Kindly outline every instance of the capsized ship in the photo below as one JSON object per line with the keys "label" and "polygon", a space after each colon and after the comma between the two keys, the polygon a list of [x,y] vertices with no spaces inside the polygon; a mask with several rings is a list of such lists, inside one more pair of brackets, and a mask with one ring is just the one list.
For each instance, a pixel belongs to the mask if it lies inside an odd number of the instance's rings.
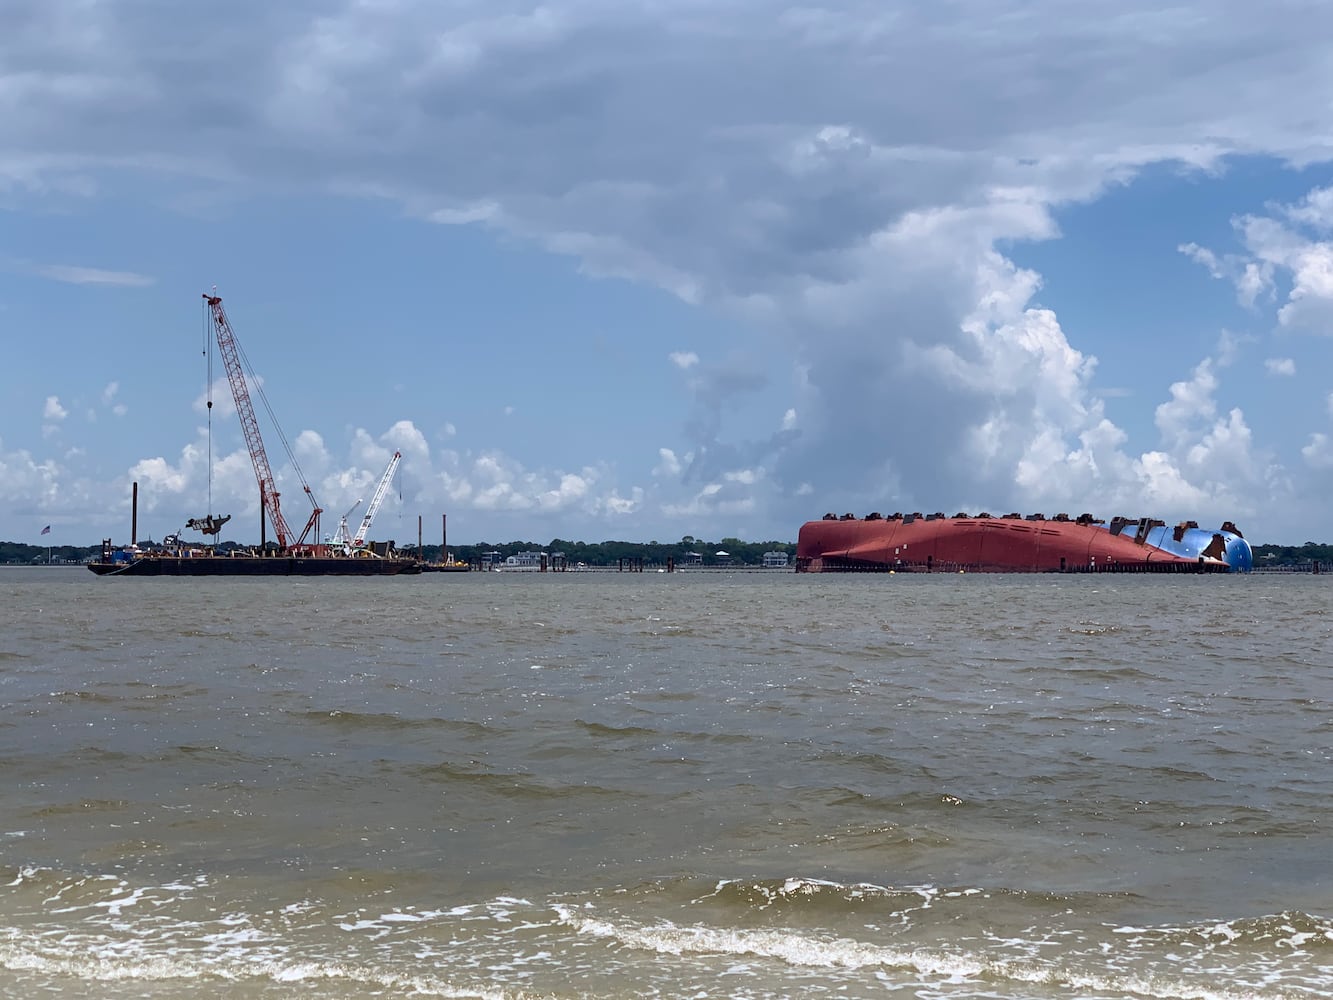
{"label": "capsized ship", "polygon": [[1169,527],[1159,519],[1114,517],[1109,524],[1086,513],[1072,519],[1068,516],[967,514],[961,512],[948,517],[944,513],[853,516],[828,514],[799,528],[796,572],[1049,572],[1188,573],[1249,572],[1254,564],[1251,548],[1235,525],[1228,521],[1216,529],[1200,528],[1196,521],[1185,521]]}

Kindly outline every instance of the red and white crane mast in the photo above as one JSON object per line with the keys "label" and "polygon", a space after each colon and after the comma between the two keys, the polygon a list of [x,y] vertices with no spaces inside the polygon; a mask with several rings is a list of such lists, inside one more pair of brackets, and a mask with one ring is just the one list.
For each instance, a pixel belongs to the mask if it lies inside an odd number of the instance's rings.
{"label": "red and white crane mast", "polygon": [[[275,532],[280,549],[288,550],[292,534],[280,509],[280,498],[262,439],[241,362],[237,343],[219,296],[203,294],[211,313],[217,344],[224,363],[236,407],[261,493],[261,499]],[[303,488],[314,508],[309,520],[296,545],[301,546],[313,527],[318,539],[318,519],[322,512],[315,500],[308,484],[303,482]]]}

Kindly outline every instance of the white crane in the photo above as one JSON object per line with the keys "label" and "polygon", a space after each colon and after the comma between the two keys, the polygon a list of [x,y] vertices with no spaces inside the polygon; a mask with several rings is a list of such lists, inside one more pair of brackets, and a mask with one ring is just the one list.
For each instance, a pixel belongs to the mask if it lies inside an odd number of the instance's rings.
{"label": "white crane", "polygon": [[345,548],[350,545],[352,536],[348,526],[348,519],[356,508],[362,503],[364,499],[358,499],[346,512],[341,518],[339,526],[336,532],[329,540],[329,545]]}
{"label": "white crane", "polygon": [[363,548],[366,543],[366,536],[376,515],[386,496],[393,476],[401,459],[401,452],[395,452],[390,460],[386,469],[377,487],[359,527],[351,543],[353,548],[358,549]]}

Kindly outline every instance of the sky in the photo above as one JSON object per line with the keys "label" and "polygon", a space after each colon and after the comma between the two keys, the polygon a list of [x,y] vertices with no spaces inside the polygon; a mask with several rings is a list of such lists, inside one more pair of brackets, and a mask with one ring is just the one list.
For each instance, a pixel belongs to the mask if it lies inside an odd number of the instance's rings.
{"label": "sky", "polygon": [[438,543],[444,514],[450,543],[569,540],[795,540],[801,524],[830,512],[1088,513],[1237,524],[1253,544],[1328,541],[1333,442],[1333,5],[1302,0],[1181,2],[781,0],[235,0],[224,8],[174,0],[9,0],[0,7],[0,344],[7,360],[0,399],[0,539],[59,544],[129,541],[131,482],[139,483],[138,538],[159,538],[208,513],[233,515],[221,538],[258,540],[259,489],[220,360],[208,347],[203,295],[217,291],[247,359],[264,442],[289,523],[299,530],[317,499],[327,535],[348,510],[354,527],[395,450],[404,456],[371,537]]}

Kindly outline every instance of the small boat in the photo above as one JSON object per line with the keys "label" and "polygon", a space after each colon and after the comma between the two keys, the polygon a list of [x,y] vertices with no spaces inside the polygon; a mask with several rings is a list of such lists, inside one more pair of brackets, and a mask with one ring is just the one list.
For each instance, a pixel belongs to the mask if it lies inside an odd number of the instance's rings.
{"label": "small boat", "polygon": [[437,572],[469,572],[472,568],[469,563],[450,560],[438,563],[422,563],[420,568],[422,572],[430,573]]}

